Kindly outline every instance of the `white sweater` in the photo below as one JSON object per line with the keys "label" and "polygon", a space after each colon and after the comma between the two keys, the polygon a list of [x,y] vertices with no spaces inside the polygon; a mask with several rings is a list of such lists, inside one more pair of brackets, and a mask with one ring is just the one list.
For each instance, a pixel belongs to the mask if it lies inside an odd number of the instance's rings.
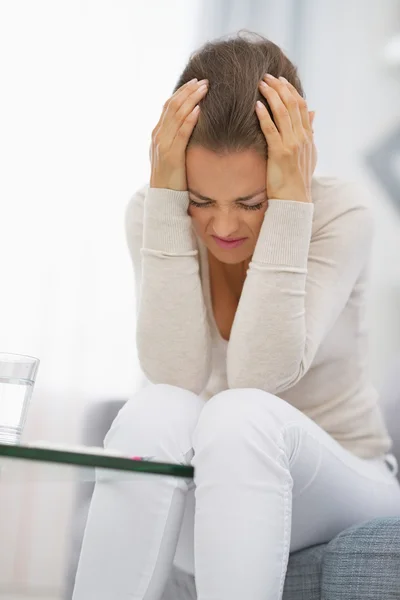
{"label": "white sweater", "polygon": [[368,261],[372,242],[373,222],[363,192],[356,184],[326,177],[314,177],[312,184],[312,203],[270,199],[246,279],[228,342],[223,339],[218,331],[212,311],[208,271],[207,250],[194,232],[188,212],[189,193],[145,186],[133,195],[126,209],[125,220],[128,245],[134,267],[137,305],[137,345],[139,360],[144,374],[152,383],[165,383],[191,390],[207,399],[227,388],[258,388],[276,395],[293,405],[311,418],[347,449],[364,458],[379,456],[391,449],[391,443],[380,410],[377,392],[370,382],[367,363],[368,345],[365,315],[365,302]]}

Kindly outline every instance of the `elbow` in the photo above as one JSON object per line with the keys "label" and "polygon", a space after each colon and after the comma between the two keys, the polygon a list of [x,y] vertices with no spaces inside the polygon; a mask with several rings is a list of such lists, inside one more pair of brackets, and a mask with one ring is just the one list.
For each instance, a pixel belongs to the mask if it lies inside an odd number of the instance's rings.
{"label": "elbow", "polygon": [[264,371],[254,372],[250,369],[239,370],[237,369],[228,374],[228,387],[231,389],[249,388],[262,390],[274,395],[278,395],[293,387],[307,373],[302,359],[298,363],[290,365],[285,365],[278,369],[266,368]]}
{"label": "elbow", "polygon": [[264,377],[253,377],[249,374],[244,376],[239,375],[235,374],[237,375],[228,378],[228,389],[258,389],[276,395],[279,387],[278,382],[274,380],[274,378],[266,376]]}
{"label": "elbow", "polygon": [[207,365],[197,367],[195,371],[189,368],[185,369],[185,366],[179,361],[169,361],[146,356],[138,350],[138,357],[141,370],[150,383],[157,384],[166,384],[190,391],[199,396],[206,386],[209,376]]}
{"label": "elbow", "polygon": [[173,373],[168,373],[168,374],[160,372],[156,369],[146,369],[144,365],[141,362],[141,368],[147,379],[153,384],[165,384],[189,391],[199,396],[204,389],[203,380],[199,378],[198,380],[190,379],[190,380],[178,374],[175,377]]}

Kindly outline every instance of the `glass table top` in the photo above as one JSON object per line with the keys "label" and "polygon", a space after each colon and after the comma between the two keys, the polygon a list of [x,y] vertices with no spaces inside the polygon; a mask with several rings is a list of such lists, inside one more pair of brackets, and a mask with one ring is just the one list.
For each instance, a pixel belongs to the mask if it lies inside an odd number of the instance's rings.
{"label": "glass table top", "polygon": [[101,449],[82,447],[46,447],[38,443],[26,445],[0,445],[0,600],[71,600],[77,561],[95,479],[100,473],[114,481],[125,481],[140,477],[176,477],[192,479],[195,473],[192,466],[156,462],[106,453]]}
{"label": "glass table top", "polygon": [[0,444],[0,482],[15,480],[21,477],[31,479],[38,478],[52,480],[71,478],[85,481],[90,480],[95,481],[95,468],[109,469],[120,473],[121,478],[126,478],[125,473],[146,473],[156,475],[167,475],[176,477],[193,478],[194,471],[193,467],[179,464],[157,462],[145,460],[138,457],[126,457],[109,453],[99,448],[92,452],[83,446],[72,449],[60,449],[33,444],[27,445],[14,445]]}

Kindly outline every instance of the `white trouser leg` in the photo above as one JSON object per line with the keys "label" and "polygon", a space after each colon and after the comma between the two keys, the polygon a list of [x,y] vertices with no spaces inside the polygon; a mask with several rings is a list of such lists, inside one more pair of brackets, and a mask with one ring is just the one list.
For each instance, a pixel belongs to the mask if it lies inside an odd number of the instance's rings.
{"label": "white trouser leg", "polygon": [[193,436],[194,450],[196,516],[195,521],[195,571],[198,600],[281,600],[289,552],[331,540],[339,532],[354,524],[376,517],[400,515],[400,486],[382,458],[371,460],[362,459],[347,451],[330,436],[301,412],[277,397],[256,389],[227,390],[209,400],[202,411]]}
{"label": "white trouser leg", "polygon": [[[161,596],[170,571],[175,552],[185,506],[185,499],[190,481],[178,478],[135,473],[121,478],[121,473],[115,472],[108,475],[103,471],[96,484],[89,512],[76,579],[73,600],[158,600]],[[205,402],[191,392],[167,385],[150,385],[128,401],[118,414],[104,441],[105,447],[121,450],[130,456],[147,456],[156,461],[189,464],[193,455],[192,446],[192,434]]]}

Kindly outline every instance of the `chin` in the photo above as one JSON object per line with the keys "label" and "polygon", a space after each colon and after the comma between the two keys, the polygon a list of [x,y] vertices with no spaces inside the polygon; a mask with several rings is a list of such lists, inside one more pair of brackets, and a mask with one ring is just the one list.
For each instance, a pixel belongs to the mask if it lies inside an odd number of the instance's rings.
{"label": "chin", "polygon": [[242,263],[251,258],[253,252],[245,251],[243,249],[233,250],[223,250],[209,247],[210,251],[215,258],[222,263],[227,264],[238,264]]}

